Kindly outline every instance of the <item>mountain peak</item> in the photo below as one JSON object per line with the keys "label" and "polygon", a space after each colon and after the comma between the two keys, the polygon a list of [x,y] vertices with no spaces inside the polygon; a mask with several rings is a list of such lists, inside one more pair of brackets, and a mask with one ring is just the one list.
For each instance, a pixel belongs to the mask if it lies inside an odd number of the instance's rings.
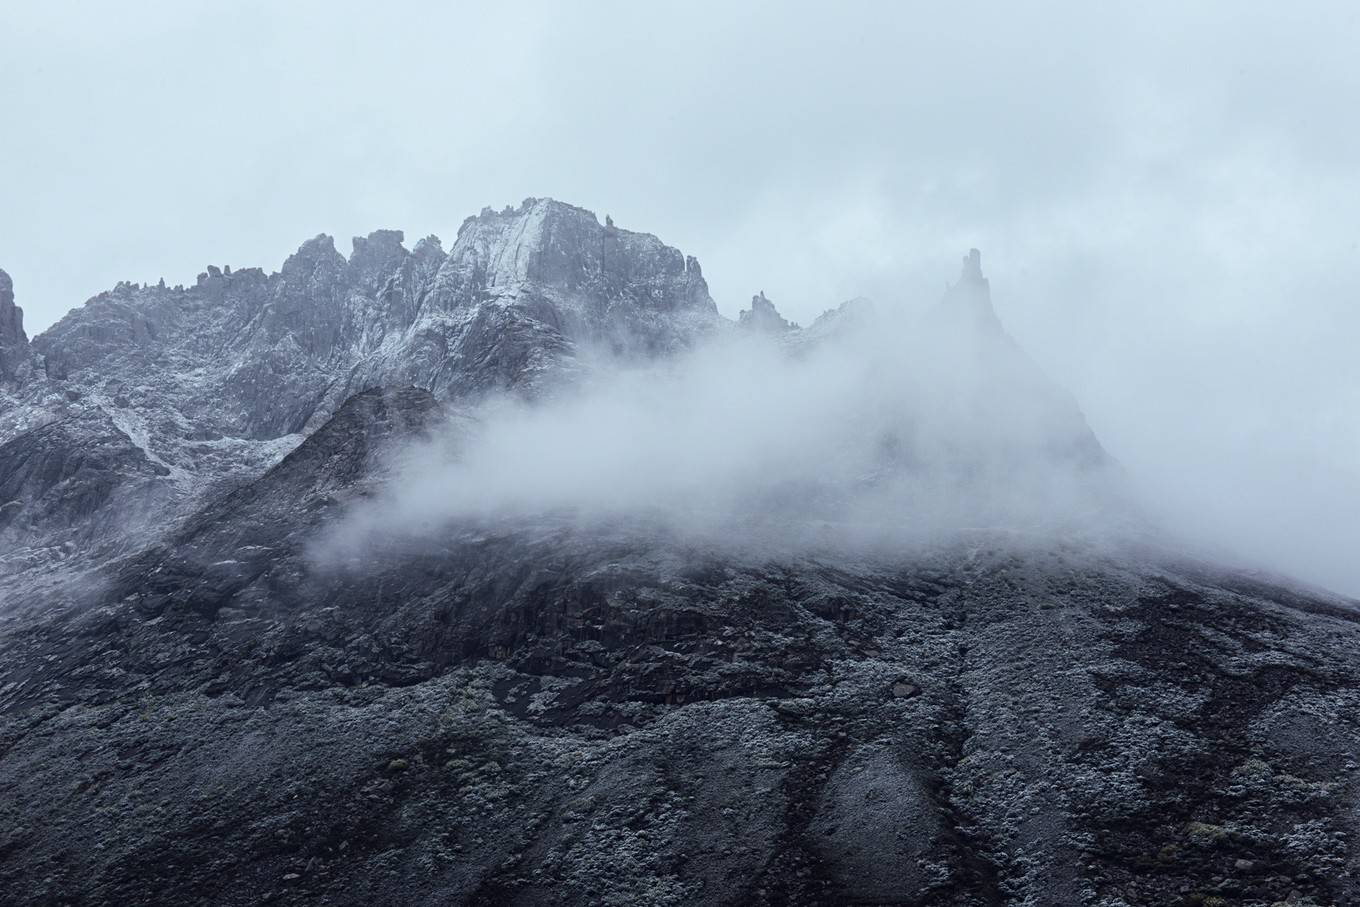
{"label": "mountain peak", "polygon": [[333,237],[328,234],[322,233],[303,242],[297,250],[284,263],[283,270],[287,270],[292,263],[299,262],[314,262],[320,259],[331,258],[340,258],[343,262],[343,256],[336,250]]}
{"label": "mountain peak", "polygon": [[971,248],[963,258],[960,276],[957,282],[947,287],[942,306],[951,317],[961,317],[974,323],[977,327],[992,331],[1001,331],[1001,325],[992,306],[989,281],[983,274],[981,267],[981,252],[976,248]]}
{"label": "mountain peak", "polygon": [[389,252],[402,246],[404,239],[404,231],[397,229],[380,229],[371,232],[366,236],[355,236],[352,240],[352,247],[351,260],[368,252],[380,250]]}
{"label": "mountain peak", "polygon": [[976,248],[970,248],[969,252],[963,259],[963,265],[961,277],[961,281],[980,282],[986,282],[986,278],[983,277],[981,267],[981,251]]}
{"label": "mountain peak", "polygon": [[761,292],[751,298],[751,309],[740,311],[738,321],[740,327],[762,333],[781,333],[793,330],[798,327],[782,317],[773,303]]}
{"label": "mountain peak", "polygon": [[352,238],[352,251],[348,261],[349,267],[358,283],[373,290],[394,271],[409,254],[403,244],[404,234],[402,230],[384,229],[371,232],[366,237],[356,236]]}
{"label": "mountain peak", "polygon": [[697,262],[649,233],[634,232],[601,222],[593,211],[549,198],[527,198],[516,208],[508,206],[499,213],[488,208],[464,221],[439,277],[438,296],[447,300],[465,295],[469,285],[505,301],[533,298],[552,300],[574,325],[596,334],[651,332],[644,323],[685,311],[704,321],[715,321],[718,316]]}

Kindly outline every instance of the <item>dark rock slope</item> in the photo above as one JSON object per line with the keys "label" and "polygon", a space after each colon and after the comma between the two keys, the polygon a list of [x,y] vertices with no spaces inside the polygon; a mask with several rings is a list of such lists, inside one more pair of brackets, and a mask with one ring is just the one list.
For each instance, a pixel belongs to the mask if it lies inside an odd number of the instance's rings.
{"label": "dark rock slope", "polygon": [[[459,268],[400,251],[395,235],[373,234],[347,263],[320,245],[260,282],[254,332],[290,337],[297,369],[276,379],[303,382],[349,329],[310,309],[336,300],[336,273],[391,274],[376,323],[422,318],[421,293],[518,285],[512,317],[488,311],[486,356],[473,368],[446,347],[430,381],[351,393],[280,460],[211,493],[187,516],[92,557],[110,501],[181,479],[131,423],[44,421],[0,448],[0,486],[21,505],[8,516],[56,539],[79,583],[10,582],[0,619],[0,902],[19,904],[551,904],[1242,905],[1359,903],[1360,618],[1357,603],[1193,561],[1155,547],[975,530],[896,557],[761,556],[636,523],[588,529],[570,520],[456,525],[416,546],[375,544],[337,565],[313,557],[318,534],[381,488],[404,441],[449,429],[453,383],[494,380],[451,376],[572,353],[585,336],[629,354],[654,355],[681,341],[675,313],[710,323],[696,267],[640,235],[586,229],[601,255],[539,239],[537,255],[510,255],[503,231],[530,230],[524,211],[475,219]],[[155,368],[179,311],[139,335],[140,303],[79,340]],[[1083,422],[1072,424],[1078,462],[1104,456]],[[421,374],[418,355],[367,358],[375,382],[399,361]],[[234,432],[288,421],[263,403]],[[605,267],[615,242],[637,261],[622,277]],[[987,290],[979,272],[961,282],[969,306]],[[48,371],[62,367],[55,340],[36,345]],[[858,306],[813,326],[822,335],[853,316]],[[227,318],[227,294],[195,318]],[[629,290],[575,288],[652,287],[618,315]],[[105,440],[77,450],[72,435]]]}
{"label": "dark rock slope", "polygon": [[1146,550],[1097,551],[1076,544],[1035,547],[979,532],[897,562],[749,559],[639,531],[591,533],[565,525],[457,531],[423,551],[373,556],[348,570],[317,570],[305,556],[309,529],[370,485],[386,437],[428,430],[439,409],[425,391],[362,393],[257,484],[223,499],[171,540],[121,564],[86,607],[7,629],[0,654],[0,880],[14,903],[180,903],[1055,904],[1353,903],[1359,742],[1354,604],[1301,593]]}
{"label": "dark rock slope", "polygon": [[154,518],[165,492],[164,478],[171,470],[154,461],[104,414],[97,411],[62,418],[25,433],[0,446],[0,515],[0,540],[10,543],[10,554],[25,540],[40,537],[69,549],[76,543],[88,549],[106,541],[133,543],[144,536],[148,521]]}

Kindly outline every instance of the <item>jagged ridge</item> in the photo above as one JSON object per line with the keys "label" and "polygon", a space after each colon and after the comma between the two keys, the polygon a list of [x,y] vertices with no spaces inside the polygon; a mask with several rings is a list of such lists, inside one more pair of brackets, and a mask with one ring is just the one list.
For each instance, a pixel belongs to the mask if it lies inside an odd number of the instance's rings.
{"label": "jagged ridge", "polygon": [[[531,396],[567,378],[584,352],[602,350],[613,356],[653,356],[689,346],[720,323],[698,263],[651,236],[600,224],[592,212],[548,199],[528,199],[521,206],[468,218],[447,254],[434,236],[407,250],[400,231],[382,230],[355,239],[347,260],[324,234],[305,242],[276,272],[209,266],[189,288],[123,283],[74,310],[29,344],[7,274],[0,278],[0,443],[13,442],[51,422],[108,423],[163,474],[164,521],[171,523],[207,497],[257,475],[328,419],[349,396],[373,387],[415,385],[444,399],[467,402],[500,390]],[[31,542],[49,545],[57,540],[38,534]],[[10,510],[27,506],[16,496]]]}

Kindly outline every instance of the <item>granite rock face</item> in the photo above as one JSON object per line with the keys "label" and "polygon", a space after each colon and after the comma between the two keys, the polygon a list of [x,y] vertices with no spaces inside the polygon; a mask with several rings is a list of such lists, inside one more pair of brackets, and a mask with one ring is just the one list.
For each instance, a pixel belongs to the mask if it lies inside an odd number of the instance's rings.
{"label": "granite rock face", "polygon": [[[1350,904],[1359,901],[1360,604],[1186,558],[1141,537],[1106,540],[995,529],[954,532],[911,550],[790,554],[690,537],[644,519],[589,526],[567,515],[471,522],[326,558],[317,554],[327,529],[384,491],[410,441],[469,431],[469,403],[492,391],[547,396],[600,361],[662,358],[735,325],[717,316],[697,264],[661,243],[552,201],[470,218],[447,254],[433,237],[407,251],[394,230],[357,240],[347,260],[325,236],[307,242],[277,273],[209,268],[189,290],[119,285],[34,340],[0,405],[0,890],[10,904],[715,904],[1094,905]],[[931,319],[965,369],[1006,376],[988,420],[1024,406],[1054,431],[1037,446],[1074,470],[1109,460],[1070,398],[1049,383],[1000,327],[976,256]],[[793,357],[864,326],[872,312],[856,300],[802,330],[754,313]]]}

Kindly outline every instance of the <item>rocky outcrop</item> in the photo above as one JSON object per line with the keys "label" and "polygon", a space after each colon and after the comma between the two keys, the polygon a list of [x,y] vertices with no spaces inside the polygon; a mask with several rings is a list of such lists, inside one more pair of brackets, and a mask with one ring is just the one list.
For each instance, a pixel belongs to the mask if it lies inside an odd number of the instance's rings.
{"label": "rocky outcrop", "polygon": [[649,357],[686,348],[722,323],[697,263],[653,236],[601,225],[591,211],[545,199],[528,199],[518,208],[484,213],[465,221],[451,250],[430,274],[434,256],[420,270],[429,275],[416,291],[403,291],[399,334],[392,336],[392,325],[378,329],[386,342],[356,363],[328,397],[333,404],[368,386],[409,383],[429,388],[443,399],[463,399],[493,390],[513,389],[532,395],[571,371],[578,356]]}
{"label": "rocky outcrop", "polygon": [[6,271],[0,270],[0,385],[17,382],[27,375],[29,363],[28,339],[24,331],[22,309],[16,305],[12,281]]}
{"label": "rocky outcrop", "polygon": [[[83,555],[94,561],[94,550],[115,551],[148,539],[147,533],[172,493],[168,466],[155,462],[105,415],[96,412],[61,419],[23,433],[0,446],[0,542],[5,548],[5,566],[12,569],[16,551],[19,564],[31,556],[43,557],[42,549],[63,548],[64,556]],[[37,549],[27,556],[24,549]]]}
{"label": "rocky outcrop", "polygon": [[797,326],[782,318],[772,302],[767,299],[763,291],[752,297],[750,309],[739,312],[738,323],[740,327],[759,333],[779,335],[798,328]]}
{"label": "rocky outcrop", "polygon": [[947,288],[944,299],[939,309],[946,317],[964,324],[969,330],[988,333],[1002,332],[1002,327],[991,302],[990,281],[982,274],[980,250],[974,248],[964,257],[959,280]]}

